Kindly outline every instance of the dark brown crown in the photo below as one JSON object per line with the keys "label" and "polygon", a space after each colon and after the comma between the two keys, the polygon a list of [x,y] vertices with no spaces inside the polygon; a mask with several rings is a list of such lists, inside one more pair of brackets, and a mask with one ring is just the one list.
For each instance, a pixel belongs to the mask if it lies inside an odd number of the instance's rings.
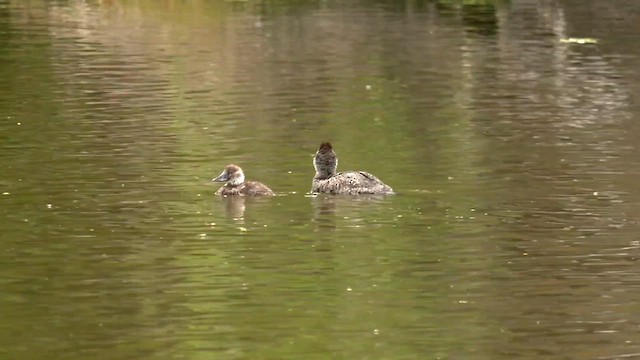
{"label": "dark brown crown", "polygon": [[318,151],[322,152],[331,151],[332,149],[332,145],[330,143],[326,142],[321,144]]}
{"label": "dark brown crown", "polygon": [[234,164],[230,164],[226,166],[227,173],[230,174],[234,173],[241,170],[240,167]]}

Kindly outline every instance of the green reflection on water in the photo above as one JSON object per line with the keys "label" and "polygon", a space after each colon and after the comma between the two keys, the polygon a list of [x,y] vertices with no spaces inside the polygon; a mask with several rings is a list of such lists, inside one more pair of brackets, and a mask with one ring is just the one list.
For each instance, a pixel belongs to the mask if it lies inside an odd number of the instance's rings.
{"label": "green reflection on water", "polygon": [[[2,175],[0,265],[6,276],[1,280],[0,347],[12,358],[397,358],[506,358],[564,353],[558,343],[594,344],[622,344],[627,333],[633,336],[633,287],[613,287],[634,280],[626,269],[630,229],[611,238],[608,232],[625,227],[629,188],[616,175],[634,165],[620,144],[626,129],[612,121],[625,118],[626,88],[604,60],[596,56],[577,57],[585,67],[575,72],[575,60],[549,40],[548,32],[513,30],[515,40],[500,30],[509,19],[504,2],[439,2],[435,8],[411,2],[396,6],[318,2],[103,1],[97,2],[12,2],[0,10],[1,96]],[[334,142],[342,170],[369,170],[398,190],[399,196],[381,198],[306,196],[313,173],[311,157],[321,141]],[[281,195],[270,199],[221,199],[213,196],[217,186],[208,182],[230,162],[241,164],[249,177],[269,184]],[[527,56],[520,56],[519,37],[538,33]],[[598,92],[579,92],[595,79],[605,84]],[[601,107],[587,113],[571,112],[595,104]],[[602,345],[597,354],[611,354],[612,348]],[[531,349],[531,338],[540,342],[541,351]],[[594,121],[586,115],[597,112],[606,114]],[[584,331],[584,320],[599,331]]]}
{"label": "green reflection on water", "polygon": [[[3,304],[2,344],[17,358],[81,356],[95,358],[118,356],[209,358],[213,355],[240,357],[360,357],[373,348],[382,356],[399,358],[425,352],[445,354],[460,345],[457,332],[476,332],[468,319],[451,328],[464,315],[439,316],[450,303],[448,285],[457,275],[456,264],[444,261],[455,247],[442,239],[451,229],[444,211],[466,211],[473,200],[466,196],[448,198],[433,212],[434,201],[427,189],[429,164],[424,164],[410,181],[397,166],[398,159],[409,160],[412,167],[425,156],[416,150],[424,139],[407,137],[418,124],[407,119],[415,112],[403,81],[380,71],[392,60],[382,47],[354,54],[368,64],[354,76],[342,68],[351,48],[332,47],[326,57],[312,47],[303,48],[302,61],[290,61],[298,48],[275,40],[225,6],[202,1],[184,5],[152,2],[115,4],[115,8],[57,4],[33,10],[53,23],[74,19],[79,30],[54,28],[39,35],[47,46],[33,46],[27,74],[22,71],[24,52],[32,47],[14,40],[16,63],[6,72],[16,77],[5,93],[24,85],[3,107],[21,125],[6,123],[2,128],[12,132],[4,157],[10,166],[2,178],[9,194],[4,199],[4,270],[11,275],[2,287],[11,295]],[[405,196],[377,199],[306,197],[313,171],[310,159],[320,140],[337,144],[343,169],[370,170],[406,192]],[[282,196],[271,199],[216,199],[208,179],[230,161],[242,164],[249,176],[272,184]],[[454,101],[441,108],[445,120],[457,115]],[[438,134],[448,133],[466,132],[467,126],[445,126]],[[253,55],[265,53],[261,67],[251,66]],[[138,33],[129,33],[136,22],[142,24]],[[447,180],[437,190],[447,193]]]}

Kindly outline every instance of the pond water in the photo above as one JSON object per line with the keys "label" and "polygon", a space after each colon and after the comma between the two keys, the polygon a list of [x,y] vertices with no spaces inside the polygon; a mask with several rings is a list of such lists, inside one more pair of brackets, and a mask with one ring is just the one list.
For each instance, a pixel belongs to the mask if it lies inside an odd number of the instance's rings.
{"label": "pond water", "polygon": [[[635,1],[353,1],[7,1],[0,5],[0,358],[13,359],[640,359],[640,276],[638,271],[640,196],[640,46],[640,5]],[[331,141],[339,157],[341,170],[369,170],[399,193],[388,197],[310,196],[313,154],[323,141]],[[220,185],[209,182],[230,162],[242,166],[248,178],[265,182],[279,194],[271,198],[220,198],[213,195]]]}

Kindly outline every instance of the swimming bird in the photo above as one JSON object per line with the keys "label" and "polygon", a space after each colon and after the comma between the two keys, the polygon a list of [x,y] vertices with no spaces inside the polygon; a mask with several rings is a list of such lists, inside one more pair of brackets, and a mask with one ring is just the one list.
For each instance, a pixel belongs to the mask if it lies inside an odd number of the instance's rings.
{"label": "swimming bird", "polygon": [[232,164],[226,166],[223,172],[217,177],[211,180],[215,182],[226,182],[216,193],[216,195],[228,196],[230,195],[253,196],[271,196],[276,194],[271,189],[262,183],[253,181],[245,181],[245,177],[243,171],[239,166]]}
{"label": "swimming bird", "polygon": [[370,173],[362,171],[352,171],[336,173],[338,161],[337,157],[330,143],[322,143],[315,155],[313,163],[316,173],[312,182],[312,193],[352,194],[395,194],[392,188]]}

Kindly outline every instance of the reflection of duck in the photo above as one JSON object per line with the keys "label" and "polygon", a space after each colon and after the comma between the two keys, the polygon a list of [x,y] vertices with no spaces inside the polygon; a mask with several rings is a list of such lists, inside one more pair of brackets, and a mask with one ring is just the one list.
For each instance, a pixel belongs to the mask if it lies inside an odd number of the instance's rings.
{"label": "reflection of duck", "polygon": [[238,165],[229,164],[220,175],[212,180],[215,182],[227,182],[216,193],[216,195],[228,196],[230,195],[253,196],[270,196],[275,195],[273,191],[265,185],[259,182],[251,181],[246,181],[242,170]]}
{"label": "reflection of duck", "polygon": [[213,211],[219,214],[224,213],[227,218],[240,223],[244,223],[247,217],[256,220],[256,215],[258,219],[265,217],[264,214],[268,214],[273,208],[273,203],[270,197],[233,196],[221,196],[216,204],[217,209]]}
{"label": "reflection of duck", "polygon": [[226,196],[221,199],[223,201],[225,208],[225,212],[228,217],[235,220],[240,220],[244,218],[245,210],[245,197],[239,196]]}
{"label": "reflection of duck", "polygon": [[[385,205],[392,201],[387,196],[380,194],[376,195],[368,194],[356,197],[347,197],[320,194],[313,196],[309,196],[314,210],[313,222],[320,228],[337,228],[339,222],[347,226],[352,226],[356,227],[365,226],[369,227],[374,226],[385,217],[388,213]],[[380,213],[384,214],[380,220],[374,220]]]}
{"label": "reflection of duck", "polygon": [[352,171],[336,173],[338,161],[337,157],[330,143],[322,143],[319,148],[314,157],[314,166],[316,173],[312,182],[312,193],[352,194],[394,194],[394,190],[372,174],[362,171]]}

